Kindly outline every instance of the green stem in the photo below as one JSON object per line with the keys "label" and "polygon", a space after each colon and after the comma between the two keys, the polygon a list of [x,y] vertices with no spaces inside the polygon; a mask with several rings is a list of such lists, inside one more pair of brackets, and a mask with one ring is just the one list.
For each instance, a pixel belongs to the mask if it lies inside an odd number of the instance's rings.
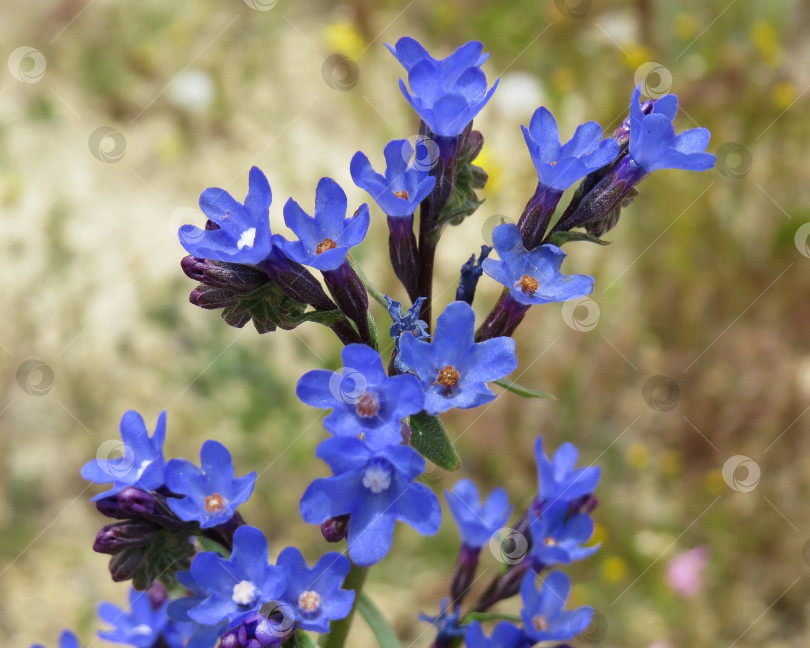
{"label": "green stem", "polygon": [[355,599],[351,610],[345,618],[332,623],[329,633],[321,637],[319,644],[321,648],[343,648],[348,634],[352,624],[353,619],[368,571],[369,567],[362,567],[352,564],[351,569],[344,582],[344,589],[354,590],[355,594]]}
{"label": "green stem", "polygon": [[355,271],[365,286],[370,296],[382,306],[387,309],[387,303],[383,294],[372,284],[358,264],[354,260],[351,256],[347,256],[348,259],[351,266]]}

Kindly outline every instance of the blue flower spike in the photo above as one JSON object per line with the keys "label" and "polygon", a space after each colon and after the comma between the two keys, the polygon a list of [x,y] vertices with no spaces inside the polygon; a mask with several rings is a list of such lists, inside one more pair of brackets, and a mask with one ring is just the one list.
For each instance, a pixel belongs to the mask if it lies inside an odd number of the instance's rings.
{"label": "blue flower spike", "polygon": [[499,259],[486,258],[483,262],[483,269],[486,274],[509,289],[509,296],[518,303],[527,306],[556,302],[561,302],[586,296],[593,292],[594,279],[586,275],[565,275],[559,271],[566,254],[558,247],[551,244],[542,245],[530,251],[525,248],[518,226],[510,223],[504,223],[493,229],[493,243]]}
{"label": "blue flower spike", "polygon": [[166,605],[161,605],[158,609],[154,609],[148,592],[142,592],[131,588],[129,594],[129,608],[125,609],[111,603],[103,602],[99,604],[97,612],[100,619],[114,628],[110,630],[99,631],[97,636],[107,641],[124,644],[138,648],[152,648],[158,641],[166,629],[169,622],[166,611]]}
{"label": "blue flower spike", "polygon": [[551,572],[544,580],[542,586],[538,591],[535,583],[536,575],[531,569],[525,575],[521,585],[520,593],[523,604],[521,614],[524,624],[524,633],[532,642],[551,641],[565,641],[573,638],[587,628],[593,616],[593,609],[587,606],[581,607],[574,610],[564,610],[563,607],[568,598],[570,590],[570,580],[564,573],[557,571]]}
{"label": "blue flower spike", "polygon": [[[95,501],[108,496],[115,495],[128,486],[135,486],[147,491],[156,490],[164,485],[164,477],[165,464],[163,452],[166,430],[166,412],[161,412],[158,418],[154,434],[150,437],[142,416],[133,410],[129,410],[123,416],[119,425],[122,443],[110,442],[112,447],[106,448],[108,457],[100,457],[85,464],[81,470],[82,477],[89,481],[100,484],[113,483],[113,488],[95,496],[90,501]],[[121,454],[109,459],[110,454]]]}
{"label": "blue flower spike", "polygon": [[538,483],[538,501],[545,506],[545,502],[552,505],[558,502],[569,502],[583,496],[594,492],[601,476],[601,466],[590,466],[579,468],[575,468],[579,453],[576,447],[570,442],[563,443],[551,459],[545,454],[542,437],[538,437],[535,444],[535,456],[537,465]]}
{"label": "blue flower spike", "polygon": [[406,522],[422,535],[434,535],[439,529],[441,518],[441,510],[436,496],[426,485],[413,481],[424,471],[425,461],[411,446],[389,445],[375,450],[357,438],[333,437],[321,442],[316,454],[329,465],[333,472],[333,477],[317,479],[308,487],[300,502],[300,512],[305,522],[318,525],[337,516],[350,515],[347,539],[349,557],[356,565],[369,566],[378,562],[389,552],[393,539],[395,521]]}
{"label": "blue flower spike", "polygon": [[324,271],[335,270],[343,264],[350,249],[364,240],[370,221],[368,205],[362,204],[354,215],[347,218],[347,198],[341,187],[334,180],[325,177],[320,180],[316,189],[314,216],[309,216],[292,197],[283,207],[285,223],[298,237],[298,241],[287,241],[280,237],[276,238],[287,257],[296,262]]}
{"label": "blue flower spike", "polygon": [[[80,648],[80,644],[77,636],[71,631],[65,630],[60,634],[58,648]],[[45,648],[40,644],[34,644],[29,648]]]}
{"label": "blue flower spike", "polygon": [[332,413],[324,419],[324,425],[329,432],[338,436],[356,437],[360,434],[373,447],[402,443],[401,423],[404,418],[423,409],[424,397],[420,382],[411,375],[387,376],[379,353],[367,345],[359,344],[349,344],[342,350],[343,367],[340,371],[314,370],[307,373],[299,380],[296,391],[299,398],[308,405],[321,408],[332,408]]}
{"label": "blue flower spike", "polygon": [[593,536],[594,522],[588,514],[580,513],[569,516],[567,501],[543,508],[541,516],[530,515],[530,531],[532,539],[530,554],[536,570],[557,564],[567,564],[584,559],[596,552],[600,545],[582,546]]}
{"label": "blue flower spike", "polygon": [[489,55],[482,54],[483,45],[479,42],[470,42],[458,48],[452,55],[440,60],[435,59],[416,41],[408,36],[398,40],[395,47],[387,45],[389,49],[405,68],[408,76],[408,85],[400,78],[400,88],[404,97],[425,123],[433,134],[446,139],[459,136],[489,100],[497,87],[498,79],[488,91],[486,75],[480,67]]}
{"label": "blue flower spike", "polygon": [[228,560],[213,552],[203,552],[196,555],[191,567],[191,575],[205,595],[203,600],[186,611],[190,619],[202,625],[214,626],[226,620],[231,625],[235,625],[260,609],[263,604],[278,599],[285,589],[289,571],[288,567],[269,565],[267,541],[261,531],[251,526],[241,526],[234,533],[233,550]]}
{"label": "blue flower spike", "polygon": [[486,386],[488,382],[500,379],[512,372],[517,367],[516,344],[511,338],[499,337],[475,343],[475,315],[470,305],[465,302],[456,301],[448,305],[437,321],[436,330],[432,344],[408,335],[400,336],[400,354],[402,361],[421,381],[425,394],[425,410],[428,414],[435,415],[454,407],[464,409],[473,408],[491,401],[497,396]]}
{"label": "blue flower spike", "polygon": [[207,440],[200,450],[201,469],[185,459],[171,459],[166,466],[166,485],[175,494],[185,496],[181,499],[170,497],[167,502],[172,511],[182,520],[198,522],[201,528],[206,529],[228,522],[236,512],[237,508],[249,498],[255,485],[256,473],[252,473],[236,479],[231,455],[225,446],[215,440]]}
{"label": "blue flower spike", "polygon": [[561,144],[557,122],[549,110],[541,106],[534,113],[528,127],[522,126],[524,138],[541,184],[561,192],[568,188],[588,174],[604,166],[613,160],[619,154],[619,144],[613,139],[602,139],[603,129],[596,121],[590,121],[578,126],[572,138],[566,144]]}
{"label": "blue flower spike", "polygon": [[261,170],[254,166],[249,172],[249,190],[244,204],[237,201],[225,189],[215,188],[206,189],[200,196],[200,207],[205,214],[219,228],[203,230],[192,225],[183,225],[179,231],[179,239],[184,248],[193,256],[219,261],[252,265],[257,265],[269,255],[273,247],[269,218],[269,209],[272,199],[272,193],[266,177]]}
{"label": "blue flower spike", "polygon": [[350,167],[352,178],[356,185],[368,192],[388,217],[411,217],[419,205],[432,191],[437,179],[429,174],[430,169],[417,162],[424,157],[424,152],[420,155],[420,149],[427,149],[425,144],[417,142],[417,154],[414,158],[414,148],[407,139],[390,141],[384,148],[386,167],[384,175],[376,172],[365,154],[357,152],[352,159]]}
{"label": "blue flower spike", "polygon": [[331,621],[345,618],[351,611],[356,592],[341,588],[352,564],[344,555],[334,552],[327,553],[310,569],[306,563],[300,551],[294,547],[288,547],[281,552],[277,560],[277,564],[288,568],[290,573],[285,590],[280,599],[293,608],[296,620],[304,630],[322,633],[329,632]]}
{"label": "blue flower spike", "polygon": [[480,500],[478,489],[471,480],[463,479],[458,482],[452,490],[445,490],[445,496],[464,545],[473,548],[480,548],[486,545],[494,533],[504,526],[512,513],[513,507],[509,502],[506,491],[502,488],[495,488],[482,504]]}

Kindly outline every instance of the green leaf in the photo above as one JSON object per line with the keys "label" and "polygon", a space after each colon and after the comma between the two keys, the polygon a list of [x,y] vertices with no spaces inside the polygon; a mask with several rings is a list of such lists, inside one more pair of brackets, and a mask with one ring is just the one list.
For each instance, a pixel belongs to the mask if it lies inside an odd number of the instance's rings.
{"label": "green leaf", "polygon": [[445,427],[438,417],[428,415],[423,412],[410,416],[411,436],[411,446],[419,452],[425,458],[441,468],[450,471],[455,471],[461,466],[461,462],[447,434]]}
{"label": "green leaf", "polygon": [[559,247],[566,243],[570,242],[585,241],[605,246],[611,244],[611,241],[606,241],[593,234],[579,231],[559,231],[551,235],[549,239],[550,243]]}
{"label": "green leaf", "polygon": [[403,648],[394,631],[385,619],[379,610],[365,593],[361,591],[357,604],[357,609],[363,617],[375,636],[378,642],[379,648]]}
{"label": "green leaf", "polygon": [[555,396],[549,393],[534,390],[527,388],[507,379],[494,380],[494,383],[511,392],[526,398],[550,398],[554,400],[558,400]]}
{"label": "green leaf", "polygon": [[317,645],[314,639],[307,633],[302,630],[297,630],[292,637],[293,641],[289,643],[285,641],[285,648],[288,646],[298,648],[317,648]]}

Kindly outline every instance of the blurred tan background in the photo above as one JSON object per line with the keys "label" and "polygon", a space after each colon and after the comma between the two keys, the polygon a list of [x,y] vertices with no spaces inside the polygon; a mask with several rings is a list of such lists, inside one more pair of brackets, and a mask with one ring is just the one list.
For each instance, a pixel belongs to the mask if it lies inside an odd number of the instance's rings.
{"label": "blurred tan background", "polygon": [[[557,395],[558,401],[527,401],[506,393],[491,406],[446,417],[465,463],[457,476],[430,471],[425,479],[438,491],[467,476],[487,490],[503,483],[519,506],[527,504],[536,483],[530,446],[538,433],[554,448],[565,439],[578,443],[584,462],[604,465],[597,535],[604,549],[574,569],[573,603],[594,605],[601,623],[580,645],[737,648],[807,646],[810,539],[808,426],[810,402],[810,204],[807,112],[810,83],[810,2],[761,0],[689,2],[487,2],[472,0],[320,2],[201,0],[194,3],[6,0],[0,10],[0,116],[0,297],[4,312],[0,340],[0,635],[7,646],[55,645],[61,627],[74,628],[85,645],[98,645],[94,607],[100,599],[124,604],[127,588],[109,581],[106,558],[89,548],[101,523],[78,471],[116,431],[122,412],[136,408],[152,426],[161,409],[169,409],[168,455],[197,459],[201,441],[213,437],[230,445],[239,473],[261,473],[245,516],[269,535],[272,553],[296,542],[312,560],[330,547],[297,514],[298,497],[313,478],[327,474],[312,452],[324,435],[317,414],[294,399],[295,380],[310,367],[337,367],[339,347],[329,332],[314,325],[259,337],[251,327],[239,331],[186,302],[193,284],[179,270],[178,225],[204,221],[195,204],[204,187],[221,186],[243,199],[251,164],[266,171],[274,193],[271,222],[282,233],[281,207],[290,195],[311,210],[317,178],[328,174],[344,186],[352,206],[368,199],[349,180],[349,159],[360,149],[379,167],[385,142],[414,134],[418,125],[396,87],[402,69],[382,44],[412,34],[440,57],[471,38],[481,40],[492,55],[484,70],[502,85],[476,123],[487,139],[479,162],[491,175],[484,206],[462,226],[448,231],[440,248],[439,300],[451,300],[458,268],[502,216],[516,220],[536,181],[519,129],[542,103],[558,117],[565,138],[583,121],[596,118],[608,132],[624,117],[633,84],[680,95],[677,129],[709,126],[719,168],[702,174],[662,170],[647,179],[605,248],[570,243],[564,271],[593,273],[597,282],[592,302],[568,313],[559,304],[533,309],[517,333],[522,362],[513,379]],[[408,646],[428,646],[433,634],[415,617],[438,609],[457,549],[456,533],[448,517],[437,539],[421,539],[407,527],[399,530],[392,555],[372,572],[369,588]],[[388,268],[385,220],[375,205],[372,232],[355,255],[381,288],[403,298]],[[696,546],[709,552],[702,585],[692,597],[677,593],[666,578],[671,558]],[[484,277],[475,307],[483,317],[498,288]],[[374,645],[360,622],[352,646]],[[336,52],[351,63],[332,67]]]}

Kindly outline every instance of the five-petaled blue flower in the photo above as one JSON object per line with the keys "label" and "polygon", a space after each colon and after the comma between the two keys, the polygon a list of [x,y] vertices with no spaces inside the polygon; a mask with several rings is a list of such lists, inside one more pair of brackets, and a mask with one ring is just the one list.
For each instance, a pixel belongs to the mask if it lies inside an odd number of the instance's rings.
{"label": "five-petaled blue flower", "polygon": [[148,491],[156,490],[164,485],[164,474],[165,466],[163,452],[166,430],[166,413],[162,411],[158,418],[154,434],[151,439],[142,416],[132,409],[123,415],[120,424],[121,444],[110,442],[114,446],[107,449],[107,456],[120,451],[122,455],[112,458],[98,458],[87,463],[81,468],[81,474],[84,479],[99,484],[114,483],[110,490],[92,497],[91,502],[116,494],[127,486],[136,486]]}
{"label": "five-petaled blue flower", "polygon": [[550,111],[544,107],[539,107],[533,115],[529,127],[522,126],[524,138],[541,184],[559,191],[563,191],[591,172],[603,167],[615,158],[619,152],[619,144],[611,138],[602,140],[602,127],[595,121],[587,122],[578,126],[573,136],[566,144],[562,145],[557,123]]}
{"label": "five-petaled blue flower", "polygon": [[252,167],[249,174],[249,190],[244,204],[239,203],[224,189],[208,188],[200,196],[200,207],[207,217],[217,225],[219,229],[203,230],[191,225],[183,225],[179,231],[179,239],[184,248],[193,256],[226,262],[257,265],[269,255],[273,247],[269,218],[269,209],[272,199],[271,189],[266,177],[260,169]]}
{"label": "five-petaled blue flower", "polygon": [[535,583],[536,575],[534,571],[528,570],[522,582],[520,592],[523,604],[521,614],[524,624],[524,633],[532,642],[551,641],[563,641],[571,639],[586,629],[590,623],[593,615],[593,608],[585,606],[572,610],[562,610],[570,591],[570,580],[564,573],[557,571],[552,572],[544,579],[541,589],[538,590]]}
{"label": "five-petaled blue flower", "polygon": [[265,537],[260,530],[249,526],[241,526],[234,533],[233,548],[230,558],[226,559],[214,552],[201,552],[195,557],[191,567],[191,575],[207,597],[187,611],[188,618],[201,624],[212,626],[226,620],[233,625],[255,612],[266,602],[277,600],[284,591],[289,572],[288,568],[268,564],[268,549]]}
{"label": "five-petaled blue flower", "polygon": [[415,39],[404,37],[397,41],[396,47],[386,45],[407,70],[409,89],[401,78],[399,86],[406,99],[435,136],[452,137],[459,135],[489,100],[497,87],[499,80],[487,91],[487,78],[480,67],[488,56],[482,54],[483,45],[476,41],[470,42],[457,49],[453,54],[442,60],[433,59]]}
{"label": "five-petaled blue flower", "polygon": [[500,487],[493,490],[482,505],[480,501],[478,489],[470,479],[463,479],[456,483],[452,491],[445,489],[445,494],[449,507],[459,531],[463,543],[467,546],[473,548],[480,548],[487,544],[494,533],[504,526],[512,512],[513,506],[509,503],[506,491]]}
{"label": "five-petaled blue flower", "polygon": [[365,154],[358,152],[352,158],[350,167],[352,178],[356,185],[368,192],[387,216],[396,217],[411,216],[423,199],[429,195],[435,186],[436,178],[430,175],[429,166],[419,163],[427,154],[427,145],[417,141],[416,156],[412,162],[414,155],[414,148],[407,139],[390,141],[384,149],[386,168],[384,176],[376,172]]}
{"label": "five-petaled blue flower", "polygon": [[307,489],[300,502],[301,515],[308,524],[320,524],[337,516],[350,515],[347,540],[349,557],[357,565],[368,566],[380,561],[391,548],[396,520],[407,523],[423,536],[437,533],[441,519],[441,509],[436,495],[425,485],[413,481],[424,470],[425,460],[412,447],[401,445],[390,445],[375,450],[357,438],[333,437],[322,442],[317,449],[317,456],[329,464],[335,476],[315,480]]}
{"label": "five-petaled blue flower", "polygon": [[465,645],[469,648],[528,648],[532,643],[525,636],[521,629],[511,623],[504,621],[498,623],[489,638],[486,637],[479,621],[473,621],[468,625],[465,637]]}
{"label": "five-petaled blue flower", "polygon": [[417,379],[410,375],[387,376],[379,353],[365,344],[349,344],[342,350],[343,367],[341,371],[315,370],[306,373],[298,382],[297,395],[305,403],[313,407],[332,408],[332,413],[323,420],[325,428],[335,435],[354,437],[363,434],[367,442],[374,447],[402,442],[401,423],[403,418],[421,411],[425,402],[421,385]]}
{"label": "five-petaled blue flower", "polygon": [[572,443],[566,442],[561,445],[550,461],[544,452],[542,437],[538,437],[535,444],[535,456],[537,465],[538,483],[538,500],[542,503],[554,504],[558,502],[568,502],[579,497],[593,493],[599,481],[601,473],[601,466],[589,466],[581,468],[574,468],[578,457],[578,451]]}
{"label": "five-petaled blue flower", "polygon": [[483,261],[483,269],[486,274],[508,288],[510,296],[517,302],[526,306],[575,299],[592,293],[594,282],[592,277],[585,275],[565,275],[559,271],[566,254],[558,247],[551,244],[542,245],[530,251],[526,251],[518,225],[504,222],[493,230],[493,244],[499,256],[499,260],[488,258]]}
{"label": "five-petaled blue flower", "polygon": [[[107,602],[100,603],[97,611],[100,619],[114,628],[98,632],[99,638],[112,642],[124,644],[138,648],[153,648],[158,642],[162,635],[165,642],[168,627],[171,622],[167,616],[165,603],[156,609],[153,608],[148,592],[142,592],[131,588],[129,594],[129,609],[125,610],[118,606]],[[168,632],[177,640],[171,648],[181,648],[184,642],[183,632]]]}
{"label": "five-petaled blue flower", "polygon": [[638,85],[633,92],[630,103],[630,135],[629,152],[631,159],[648,173],[660,169],[678,169],[698,171],[704,171],[713,167],[716,159],[714,155],[705,152],[711,133],[705,128],[696,128],[685,131],[676,136],[672,122],[678,110],[678,100],[675,94],[666,95],[656,100],[649,115],[644,113],[640,104],[641,89]]}
{"label": "five-petaled blue flower", "polygon": [[330,621],[342,619],[348,615],[354,602],[355,592],[341,588],[351,566],[349,560],[341,554],[334,552],[326,553],[312,568],[308,567],[300,551],[294,547],[288,547],[281,552],[277,560],[277,564],[288,568],[290,572],[286,588],[280,599],[282,603],[290,606],[294,609],[295,619],[304,630],[325,633],[329,632]]}
{"label": "five-petaled blue flower", "polygon": [[227,522],[235,513],[237,508],[249,498],[253,490],[256,477],[255,472],[236,479],[231,456],[225,445],[213,440],[207,440],[200,450],[201,468],[184,459],[171,459],[166,466],[166,485],[174,494],[186,496],[181,499],[170,497],[167,501],[172,511],[182,520],[199,522],[201,528],[209,528]]}
{"label": "five-petaled blue flower", "polygon": [[[77,636],[71,631],[65,630],[60,634],[59,641],[59,648],[80,648],[80,644]],[[45,648],[40,644],[34,644],[29,648]]]}
{"label": "five-petaled blue flower", "polygon": [[544,507],[540,517],[530,513],[530,531],[532,539],[530,554],[536,568],[541,568],[560,563],[566,564],[583,559],[593,554],[599,549],[599,545],[589,546],[582,546],[593,535],[594,523],[590,516],[581,512],[569,516],[568,502],[559,502],[551,506]]}
{"label": "five-petaled blue flower", "polygon": [[354,215],[346,218],[347,198],[341,187],[331,178],[324,177],[319,181],[316,190],[314,217],[310,217],[291,197],[284,206],[284,217],[286,225],[296,234],[299,240],[289,241],[276,237],[285,255],[292,260],[322,271],[335,270],[344,262],[350,248],[360,243],[366,235],[369,225],[369,210],[367,204],[362,204]]}
{"label": "five-petaled blue flower", "polygon": [[492,401],[496,396],[485,383],[502,378],[510,373],[517,367],[516,344],[510,337],[496,337],[477,344],[474,340],[475,315],[470,305],[465,302],[456,301],[448,305],[437,321],[436,330],[432,344],[418,339],[410,335],[403,335],[400,339],[400,355],[403,362],[421,381],[425,392],[425,410],[428,414],[435,415],[454,407],[463,409],[472,408]]}

